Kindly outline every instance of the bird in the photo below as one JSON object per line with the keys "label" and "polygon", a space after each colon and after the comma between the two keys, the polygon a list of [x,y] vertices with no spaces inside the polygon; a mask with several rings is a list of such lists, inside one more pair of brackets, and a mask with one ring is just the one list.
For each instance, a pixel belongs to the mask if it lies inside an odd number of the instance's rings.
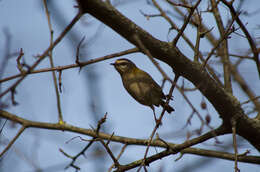
{"label": "bird", "polygon": [[169,113],[173,112],[175,110],[170,105],[166,104],[165,99],[166,101],[166,97],[161,88],[153,79],[148,73],[140,69],[130,60],[125,58],[121,58],[110,64],[113,65],[117,72],[120,74],[122,81],[124,87],[127,91],[135,100],[141,104],[149,107],[153,110],[154,118],[157,121],[156,117],[155,112],[154,106],[162,106]]}

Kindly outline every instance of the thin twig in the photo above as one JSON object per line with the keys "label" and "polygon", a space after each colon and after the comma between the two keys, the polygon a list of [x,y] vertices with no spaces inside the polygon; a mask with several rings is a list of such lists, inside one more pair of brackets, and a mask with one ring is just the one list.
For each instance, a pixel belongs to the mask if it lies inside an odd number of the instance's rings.
{"label": "thin twig", "polygon": [[[119,160],[122,155],[124,152],[127,146],[127,144],[125,144],[122,148],[116,159]],[[112,170],[115,166],[115,164],[112,164],[108,171],[109,172],[113,171]]]}
{"label": "thin twig", "polygon": [[[80,66],[79,64],[72,64],[63,66],[59,66],[51,68],[45,68],[37,70],[29,71],[31,72],[27,74],[34,74],[47,72],[54,71],[60,71],[68,69],[70,69],[82,66],[87,66],[87,65],[96,63],[102,61],[110,59],[117,57],[118,57],[129,54],[139,52],[139,49],[137,48],[132,48],[127,50],[126,50],[116,53],[115,53],[108,55],[92,59],[85,62],[80,62]],[[0,83],[8,81],[22,76],[21,74],[17,74],[0,80]]]}
{"label": "thin twig", "polygon": [[[228,39],[224,39],[221,48],[218,50],[223,53],[222,54],[221,59],[223,64],[224,82],[224,86],[227,91],[232,94],[232,87],[231,78],[231,74],[228,63],[230,63],[229,57],[228,46]],[[218,4],[215,0],[211,0],[212,7],[212,11],[214,15],[221,37],[224,37],[225,31],[223,24],[223,22],[221,18],[220,13],[218,9]]]}
{"label": "thin twig", "polygon": [[178,90],[181,94],[192,110],[194,112],[189,117],[187,120],[186,126],[188,123],[189,123],[194,113],[195,113],[195,115],[196,113],[201,122],[201,126],[200,128],[202,129],[205,123],[202,116],[199,112],[193,105],[184,92],[180,87],[176,86]]}
{"label": "thin twig", "polygon": [[176,46],[177,43],[180,37],[184,31],[190,21],[191,18],[195,10],[198,6],[200,4],[201,0],[198,0],[196,4],[192,7],[188,16],[185,20],[183,25],[182,26],[179,32],[178,33],[178,34],[175,38],[172,43],[172,45]]}
{"label": "thin twig", "polygon": [[[5,41],[6,42],[2,45],[6,45],[3,48],[3,54],[1,58],[0,69],[0,79],[1,79],[3,75],[4,77],[5,70],[7,69],[8,65],[9,58],[10,60],[12,56],[10,52],[12,40],[12,37],[10,33],[8,28],[4,28],[3,30]],[[3,109],[8,107],[8,103],[5,102],[8,102],[0,98],[0,109]],[[0,94],[2,91],[2,87],[0,83]],[[16,52],[15,55],[16,57]],[[3,38],[2,39],[3,41]]]}
{"label": "thin twig", "polygon": [[200,45],[201,33],[201,21],[202,21],[200,13],[196,8],[199,19],[199,23],[197,27],[197,31],[196,40],[195,48],[194,57],[194,61],[197,61],[198,63],[199,55],[199,51],[200,53],[199,49]]}
{"label": "thin twig", "polygon": [[2,133],[3,129],[5,126],[7,122],[7,119],[6,119],[0,130],[0,135]]}
{"label": "thin twig", "polygon": [[[56,71],[52,71],[52,74],[54,85],[55,90],[56,98],[58,113],[59,123],[64,123],[62,113],[61,106],[61,102],[60,97],[59,90],[57,82],[57,78],[55,72]],[[43,2],[48,23],[49,30],[50,34],[50,45],[48,46],[52,47],[53,45],[53,31],[51,23],[50,16],[48,9],[47,2],[46,0],[43,0]],[[53,52],[52,54],[53,48],[52,50],[50,50],[48,55],[49,57],[51,69],[52,68],[54,67],[53,56]]]}
{"label": "thin twig", "polygon": [[[69,169],[67,168],[72,167],[76,169],[77,170],[81,169],[76,165],[75,166],[75,161],[77,160],[79,156],[84,155],[85,153],[92,144],[96,141],[101,141],[97,139],[99,134],[99,130],[101,129],[101,125],[106,121],[107,114],[105,114],[104,117],[99,120],[97,125],[96,129],[93,129],[94,133],[95,131],[95,136],[93,136],[93,139],[89,141],[89,143],[78,153],[74,156],[72,156],[68,154],[64,151],[61,148],[60,150],[65,156],[73,160],[65,167],[65,169]],[[83,139],[80,137],[81,140],[88,141],[84,139]],[[64,122],[63,126],[65,124]],[[74,136],[73,140],[75,138]]]}
{"label": "thin twig", "polygon": [[[219,128],[215,129],[204,134],[196,138],[186,141],[183,143],[172,147],[171,145],[170,149],[167,149],[161,152],[146,158],[145,159],[145,163],[148,164],[163,158],[172,154],[176,154],[183,150],[184,149],[196,144],[203,142],[209,139],[210,138],[214,137],[219,134],[224,132],[225,134],[226,130],[224,127],[225,126],[220,126]],[[119,168],[121,169],[117,169],[116,172],[120,172],[127,171],[127,170],[135,168],[143,164],[144,159],[140,159],[140,160],[135,161],[125,165],[123,165]]]}
{"label": "thin twig", "polygon": [[260,115],[260,103],[256,98],[255,100],[256,94],[255,96],[254,90],[251,89],[248,85],[245,80],[234,65],[230,64],[229,64],[230,66],[230,70],[234,79],[239,85],[243,91],[247,94],[248,98],[251,99],[257,110]]}
{"label": "thin twig", "polygon": [[234,7],[233,6],[233,1],[229,2],[228,2],[225,0],[221,0],[221,2],[225,4],[229,9],[232,16],[233,20],[236,20],[237,23],[240,27],[244,33],[246,37],[251,48],[254,55],[254,57],[253,57],[256,64],[256,65],[258,72],[259,78],[260,76],[260,66],[259,57],[259,53],[257,49],[256,44],[252,38],[250,34],[247,29],[238,16],[239,16],[239,13],[235,11]]}
{"label": "thin twig", "polygon": [[186,4],[176,3],[170,0],[166,0],[167,2],[173,6],[177,6],[182,7],[189,9],[193,9],[191,8],[193,7]]}
{"label": "thin twig", "polygon": [[243,105],[251,102],[260,98],[260,96],[257,96],[252,99],[250,99],[246,101],[241,103],[241,105]]}
{"label": "thin twig", "polygon": [[162,75],[164,79],[170,81],[171,83],[171,79],[168,76],[159,65],[154,59],[150,52],[144,45],[138,36],[139,35],[134,34],[136,35],[133,35],[133,36],[139,47],[141,51],[145,53],[151,61]]}
{"label": "thin twig", "polygon": [[46,56],[48,56],[49,52],[56,47],[56,46],[64,37],[70,30],[74,25],[80,18],[83,15],[80,13],[78,13],[73,19],[70,23],[59,36],[53,43],[53,45],[48,47],[38,58],[38,60],[28,69],[24,75],[22,75],[20,79],[19,79],[13,84],[0,94],[0,98],[6,94],[10,91],[18,86],[25,78],[30,72],[34,70]]}
{"label": "thin twig", "polygon": [[231,119],[232,126],[232,130],[233,144],[234,151],[235,157],[235,162],[234,160],[235,166],[235,172],[239,172],[240,170],[238,168],[238,152],[237,148],[236,133],[236,121],[234,117],[233,119]]}
{"label": "thin twig", "polygon": [[166,100],[165,107],[164,107],[158,120],[157,122],[156,120],[156,124],[150,136],[147,146],[141,165],[137,171],[140,171],[142,167],[144,167],[149,164],[146,163],[146,158],[148,154],[149,149],[154,136],[161,123],[163,117],[166,111],[166,107],[169,103],[169,102],[171,99],[172,94],[175,87],[179,78],[179,76],[180,75],[176,74],[168,95]]}
{"label": "thin twig", "polygon": [[5,154],[14,143],[16,141],[26,128],[25,126],[22,126],[16,135],[9,143],[5,149],[0,153],[0,158]]}
{"label": "thin twig", "polygon": [[[213,28],[209,29],[203,24],[201,26],[201,30],[205,30],[205,32],[201,34],[208,36],[207,37],[208,39],[213,42],[217,42],[215,38],[214,39],[214,35],[209,33]],[[220,80],[216,74],[215,73],[212,67],[207,64],[206,67],[209,72],[216,82],[221,86],[223,86],[222,82]],[[187,37],[184,32],[181,36],[187,43],[191,49],[195,52],[196,52],[196,48],[195,47],[188,37]],[[180,30],[175,23],[171,20],[167,20],[171,26],[171,28],[177,30],[179,32]],[[173,6],[178,13],[185,18],[185,17],[184,13],[175,6]],[[196,22],[192,17],[190,23],[196,27],[198,22]],[[202,55],[201,52],[198,52],[199,57],[202,62],[206,61],[204,60]],[[166,1],[169,3],[169,0]]]}
{"label": "thin twig", "polygon": [[115,167],[118,167],[121,168],[119,167],[120,165],[116,157],[115,157],[110,149],[106,143],[101,139],[100,141],[105,148],[108,154],[109,154],[115,165]]}
{"label": "thin twig", "polygon": [[[230,53],[227,55],[231,57],[241,58],[242,59],[253,60],[253,58],[249,56],[245,55],[232,54]],[[221,56],[222,54],[221,55],[218,51],[218,53],[212,53],[217,56]]]}
{"label": "thin twig", "polygon": [[78,64],[80,68],[79,71],[80,72],[82,67],[83,67],[81,64],[80,59],[79,61],[80,55],[80,50],[81,46],[85,39],[85,35],[80,41],[78,45],[77,46],[76,57],[76,61],[75,59],[76,64]]}
{"label": "thin twig", "polygon": [[23,49],[21,47],[19,54],[19,55],[16,60],[17,62],[17,67],[21,74],[24,74],[25,72],[24,68],[23,70],[23,65],[21,63],[21,59],[24,55]]}
{"label": "thin twig", "polygon": [[[220,40],[219,38],[219,40],[212,49],[210,53],[208,55],[203,65],[205,67],[208,61],[211,57],[215,51],[219,46],[222,42],[223,41],[228,38],[228,37],[233,31],[231,29],[233,24],[235,20],[235,18],[233,18],[231,22],[227,28],[225,32],[221,38]],[[237,15],[236,17],[238,17]]]}

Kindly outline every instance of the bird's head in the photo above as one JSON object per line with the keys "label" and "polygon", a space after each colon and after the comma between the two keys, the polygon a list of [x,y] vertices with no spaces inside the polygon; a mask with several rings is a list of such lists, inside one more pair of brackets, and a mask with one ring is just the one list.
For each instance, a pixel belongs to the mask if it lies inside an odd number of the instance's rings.
{"label": "bird's head", "polygon": [[131,61],[127,59],[121,58],[123,59],[119,59],[117,60],[113,63],[110,64],[113,65],[115,68],[121,75],[127,73],[131,72],[137,68],[135,64]]}

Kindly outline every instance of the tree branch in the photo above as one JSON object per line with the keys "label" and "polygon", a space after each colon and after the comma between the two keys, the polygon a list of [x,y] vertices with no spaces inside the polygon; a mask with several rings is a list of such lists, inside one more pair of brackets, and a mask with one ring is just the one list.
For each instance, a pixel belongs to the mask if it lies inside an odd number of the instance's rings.
{"label": "tree branch", "polygon": [[[87,129],[81,128],[67,124],[37,122],[25,119],[17,116],[6,111],[0,110],[0,117],[5,118],[12,121],[20,124],[26,128],[37,128],[54,130],[67,131],[87,135],[93,137],[99,138],[116,142],[129,145],[138,145],[147,146],[149,139],[138,139],[132,138],[113,135],[108,134],[100,132],[98,134],[92,129]],[[205,134],[197,138],[187,141],[182,144],[176,144],[168,142],[167,141],[167,145],[163,142],[159,140],[154,140],[151,142],[151,146],[156,147],[169,148],[169,146],[176,151],[178,150],[185,154],[191,154],[204,156],[220,158],[230,160],[234,160],[235,158],[234,154],[224,152],[208,150],[204,149],[192,148],[182,148],[187,147],[192,144],[204,141],[214,136],[221,135],[227,133],[223,128],[219,129],[218,128],[219,132],[205,135]],[[260,157],[256,156],[238,156],[238,161],[250,163],[260,164]]]}

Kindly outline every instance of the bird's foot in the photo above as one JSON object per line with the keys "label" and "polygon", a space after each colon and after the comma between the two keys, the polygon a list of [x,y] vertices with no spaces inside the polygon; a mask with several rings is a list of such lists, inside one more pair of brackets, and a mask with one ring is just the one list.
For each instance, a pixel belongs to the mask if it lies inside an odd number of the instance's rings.
{"label": "bird's foot", "polygon": [[173,96],[169,94],[165,96],[168,98],[170,99],[168,100],[173,100]]}
{"label": "bird's foot", "polygon": [[162,123],[160,119],[155,119],[156,125],[157,127],[158,125],[158,127],[162,125]]}

